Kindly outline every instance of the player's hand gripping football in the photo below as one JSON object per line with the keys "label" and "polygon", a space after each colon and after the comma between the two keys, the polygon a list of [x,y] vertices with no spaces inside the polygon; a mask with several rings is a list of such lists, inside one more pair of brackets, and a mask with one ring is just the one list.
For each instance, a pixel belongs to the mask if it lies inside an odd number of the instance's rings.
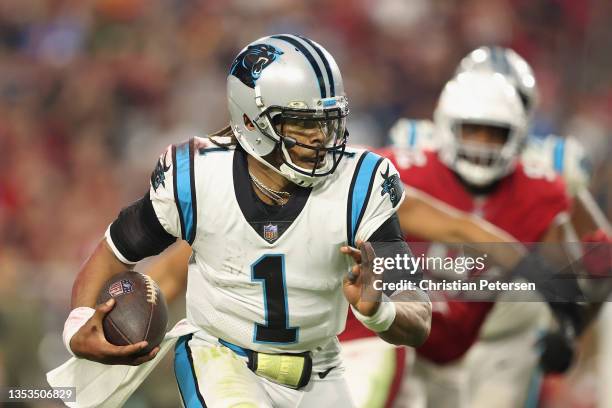
{"label": "player's hand gripping football", "polygon": [[147,342],[145,341],[125,346],[117,346],[110,343],[106,340],[102,323],[104,316],[111,311],[115,303],[114,299],[110,299],[108,302],[98,305],[94,314],[75,334],[70,341],[70,347],[74,354],[78,357],[97,362],[110,365],[139,365],[153,359],[159,351],[159,347],[156,347],[147,354],[142,355],[142,350],[147,347]]}
{"label": "player's hand gripping football", "polygon": [[344,278],[343,285],[343,291],[345,296],[349,303],[363,315],[368,316],[374,315],[379,308],[382,291],[374,289],[372,283],[374,275],[372,269],[373,260],[376,256],[372,245],[368,242],[358,241],[357,244],[358,249],[348,246],[341,247],[341,252],[351,257],[355,263],[352,267],[349,274]]}

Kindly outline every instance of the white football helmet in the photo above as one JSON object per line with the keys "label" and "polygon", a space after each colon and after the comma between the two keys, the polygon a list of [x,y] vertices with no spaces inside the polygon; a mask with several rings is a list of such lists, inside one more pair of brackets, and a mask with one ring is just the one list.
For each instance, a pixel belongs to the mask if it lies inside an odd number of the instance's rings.
{"label": "white football helmet", "polygon": [[[458,75],[447,83],[439,99],[434,115],[434,120],[437,134],[440,139],[440,157],[443,162],[469,184],[478,187],[485,187],[508,174],[513,170],[526,138],[527,116],[515,88],[502,74],[487,72],[465,72]],[[486,125],[501,128],[508,132],[505,142],[499,146],[477,142],[468,142],[462,139],[461,129],[463,124]]]}
{"label": "white football helmet", "polygon": [[531,116],[538,101],[538,90],[537,85],[533,71],[527,61],[510,48],[505,48],[497,46],[482,46],[472,51],[462,59],[456,71],[455,76],[463,72],[478,71],[496,72],[505,76],[516,88],[527,114]]}
{"label": "white football helmet", "polygon": [[[344,124],[349,111],[339,68],[331,55],[316,42],[300,36],[283,34],[264,37],[251,43],[240,52],[232,64],[227,81],[227,90],[231,127],[238,141],[247,153],[296,184],[306,187],[313,186],[335,171],[343,155],[348,135]],[[316,146],[300,143],[296,139],[283,134],[282,128],[285,123],[297,123],[303,127],[317,128],[326,136],[323,145]],[[312,168],[300,167],[293,162],[288,150],[294,146],[315,150],[315,157]],[[255,127],[246,126],[247,118]]]}

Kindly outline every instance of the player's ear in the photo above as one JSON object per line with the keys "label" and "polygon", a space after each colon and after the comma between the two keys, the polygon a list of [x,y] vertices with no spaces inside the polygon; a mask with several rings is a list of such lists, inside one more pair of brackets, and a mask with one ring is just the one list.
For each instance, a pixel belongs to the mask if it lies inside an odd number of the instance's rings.
{"label": "player's ear", "polygon": [[243,114],[243,118],[245,126],[249,131],[251,131],[255,129],[255,127],[251,120],[248,118],[246,114]]}

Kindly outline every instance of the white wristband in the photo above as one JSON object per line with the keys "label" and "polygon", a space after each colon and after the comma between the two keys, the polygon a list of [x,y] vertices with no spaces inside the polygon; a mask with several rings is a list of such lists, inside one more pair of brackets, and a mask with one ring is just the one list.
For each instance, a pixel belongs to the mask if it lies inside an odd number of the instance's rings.
{"label": "white wristband", "polygon": [[79,329],[92,317],[95,312],[95,309],[88,307],[79,307],[72,310],[69,315],[64,325],[63,336],[63,341],[69,353],[73,356],[75,356],[70,347],[70,340]]}
{"label": "white wristband", "polygon": [[396,317],[396,307],[394,302],[390,301],[380,302],[380,306],[374,315],[370,316],[365,316],[360,313],[351,305],[352,312],[358,320],[368,328],[373,331],[378,333],[383,332],[389,329]]}

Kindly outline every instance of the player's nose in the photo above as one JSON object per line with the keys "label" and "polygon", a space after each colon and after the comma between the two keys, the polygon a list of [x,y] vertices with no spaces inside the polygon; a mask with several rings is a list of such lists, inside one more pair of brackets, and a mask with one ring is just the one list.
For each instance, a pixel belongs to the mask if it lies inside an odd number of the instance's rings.
{"label": "player's nose", "polygon": [[309,145],[324,145],[325,143],[326,136],[323,130],[319,127],[313,127],[315,128],[308,129],[306,134],[308,141]]}
{"label": "player's nose", "polygon": [[468,129],[464,129],[463,134],[463,138],[471,142],[483,144],[496,144],[494,135],[488,128],[484,127],[473,127]]}
{"label": "player's nose", "polygon": [[472,141],[474,142],[485,143],[489,140],[489,136],[487,131],[483,128],[474,128],[476,129],[471,129],[464,135],[467,137]]}

